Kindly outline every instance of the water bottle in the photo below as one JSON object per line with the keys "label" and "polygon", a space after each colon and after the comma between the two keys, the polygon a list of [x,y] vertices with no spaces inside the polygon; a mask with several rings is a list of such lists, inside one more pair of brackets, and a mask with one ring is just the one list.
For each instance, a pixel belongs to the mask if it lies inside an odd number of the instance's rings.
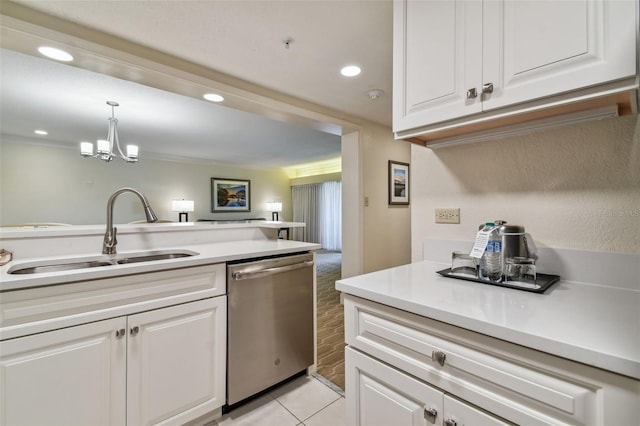
{"label": "water bottle", "polygon": [[496,282],[500,282],[502,278],[502,240],[499,234],[499,226],[495,226],[493,222],[487,222],[483,231],[490,231],[488,243],[480,260],[480,278]]}

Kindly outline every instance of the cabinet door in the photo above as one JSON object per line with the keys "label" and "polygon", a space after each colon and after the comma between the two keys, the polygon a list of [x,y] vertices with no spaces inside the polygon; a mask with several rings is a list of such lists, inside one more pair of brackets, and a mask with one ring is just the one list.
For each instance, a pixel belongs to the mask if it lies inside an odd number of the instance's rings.
{"label": "cabinet door", "polygon": [[347,411],[347,423],[352,425],[373,426],[410,426],[442,424],[443,402],[442,404],[443,393],[403,373],[357,351],[347,347],[345,351],[345,368]]}
{"label": "cabinet door", "polygon": [[[393,89],[393,130],[397,132],[474,113],[481,112],[482,56],[482,2],[478,0],[437,0],[431,1],[409,0],[394,0]],[[467,90],[476,89],[476,97],[467,97]]]}
{"label": "cabinet door", "polygon": [[634,76],[636,72],[636,57],[637,1],[625,0],[584,0],[528,1],[491,0],[484,2],[483,17],[483,83],[493,83],[493,93],[483,96],[483,111],[488,110]]}
{"label": "cabinet door", "polygon": [[126,379],[126,339],[123,334],[127,322],[123,317],[5,341],[1,343],[0,374],[1,389],[0,424],[8,425],[125,425]]}
{"label": "cabinet door", "polygon": [[159,423],[181,425],[221,406],[225,403],[226,327],[226,297],[222,296],[130,316],[128,322],[127,421],[127,425],[147,425]]}

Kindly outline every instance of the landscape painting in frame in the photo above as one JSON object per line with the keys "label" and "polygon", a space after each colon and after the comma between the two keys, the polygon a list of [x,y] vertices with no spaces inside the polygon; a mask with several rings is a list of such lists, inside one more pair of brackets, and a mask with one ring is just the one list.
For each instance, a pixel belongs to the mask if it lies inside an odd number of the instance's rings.
{"label": "landscape painting in frame", "polygon": [[389,192],[388,190],[389,198],[389,205],[408,205],[409,203],[410,180],[409,173],[409,164],[395,161],[389,160]]}
{"label": "landscape painting in frame", "polygon": [[221,178],[211,178],[212,212],[250,212],[250,181],[248,180]]}

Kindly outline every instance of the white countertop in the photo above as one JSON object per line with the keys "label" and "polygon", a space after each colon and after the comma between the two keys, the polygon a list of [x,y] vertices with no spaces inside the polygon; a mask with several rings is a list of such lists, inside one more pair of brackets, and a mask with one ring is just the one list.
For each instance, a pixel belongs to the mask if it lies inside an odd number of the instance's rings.
{"label": "white countertop", "polygon": [[436,271],[447,268],[447,264],[425,261],[407,265],[337,281],[336,289],[343,292],[426,317],[527,347],[635,378],[640,380],[640,291],[636,289],[620,288],[566,281],[555,283],[544,294],[540,294],[438,276]]}
{"label": "white countertop", "polygon": [[[156,223],[114,224],[118,229],[118,235],[130,233],[149,232],[200,232],[205,229],[225,229],[260,228],[275,229],[305,227],[305,223],[299,222],[271,221],[262,220],[258,221],[243,220],[218,221],[182,222]],[[92,225],[52,226],[30,226],[0,227],[0,240],[7,238],[31,238],[42,237],[47,238],[63,236],[84,235],[104,235],[106,228],[104,224]]]}
{"label": "white countertop", "polygon": [[175,251],[185,251],[196,252],[194,256],[164,260],[117,265],[113,265],[65,271],[34,274],[8,274],[11,267],[27,266],[49,262],[53,259],[67,261],[82,261],[106,258],[110,255],[101,255],[97,250],[95,255],[72,255],[30,258],[11,262],[0,267],[0,291],[9,291],[41,286],[58,284],[157,271],[162,270],[211,264],[258,257],[292,253],[320,249],[322,245],[295,241],[279,239],[275,240],[242,240],[172,246],[164,246],[157,250],[119,250],[117,255],[111,255],[118,258],[132,254],[151,253],[161,253]]}

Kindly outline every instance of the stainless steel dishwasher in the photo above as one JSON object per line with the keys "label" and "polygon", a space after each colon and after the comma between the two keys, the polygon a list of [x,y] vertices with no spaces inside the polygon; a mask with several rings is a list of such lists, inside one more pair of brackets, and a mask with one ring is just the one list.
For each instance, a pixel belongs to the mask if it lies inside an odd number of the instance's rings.
{"label": "stainless steel dishwasher", "polygon": [[227,265],[228,315],[227,393],[227,405],[231,406],[303,371],[314,363],[313,320],[313,253],[305,253]]}

